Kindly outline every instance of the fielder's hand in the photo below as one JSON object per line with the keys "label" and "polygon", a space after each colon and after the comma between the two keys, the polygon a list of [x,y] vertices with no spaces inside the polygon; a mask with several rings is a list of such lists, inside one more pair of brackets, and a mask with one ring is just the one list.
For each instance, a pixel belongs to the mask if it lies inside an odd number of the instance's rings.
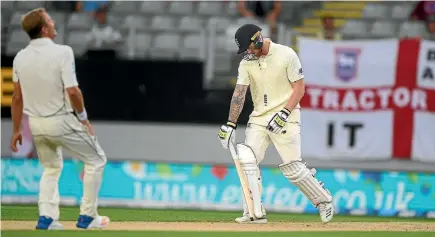
{"label": "fielder's hand", "polygon": [[14,152],[18,152],[17,143],[20,145],[22,145],[22,135],[21,131],[17,132],[14,132],[11,139],[10,146],[10,147],[13,151]]}
{"label": "fielder's hand", "polygon": [[224,149],[228,149],[229,147],[230,142],[234,144],[236,135],[235,130],[237,126],[233,123],[228,121],[226,125],[222,125],[218,134],[220,140]]}
{"label": "fielder's hand", "polygon": [[279,133],[284,126],[286,125],[290,112],[288,109],[284,108],[279,112],[275,114],[269,122],[266,128],[270,131],[274,133]]}
{"label": "fielder's hand", "polygon": [[92,126],[89,121],[90,120],[84,120],[86,121],[81,121],[83,125],[85,125],[86,128],[88,133],[92,136],[95,136],[95,133]]}

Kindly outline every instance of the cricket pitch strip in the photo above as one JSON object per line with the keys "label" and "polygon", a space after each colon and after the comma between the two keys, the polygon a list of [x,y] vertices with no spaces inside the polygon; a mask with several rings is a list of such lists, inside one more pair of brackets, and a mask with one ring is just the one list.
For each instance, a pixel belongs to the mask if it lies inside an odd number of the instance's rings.
{"label": "cricket pitch strip", "polygon": [[[146,231],[168,231],[169,226],[171,231],[255,231],[263,232],[264,231],[422,231],[426,232],[435,231],[435,223],[427,222],[332,222],[327,224],[307,222],[308,223],[298,222],[270,222],[267,224],[247,224],[227,223],[217,222],[219,223],[205,222],[111,222],[106,230],[108,231],[113,230]],[[36,225],[36,221],[21,221],[3,220],[1,223],[1,230],[34,230]],[[78,230],[75,226],[75,222],[69,221],[64,221],[65,230]]]}

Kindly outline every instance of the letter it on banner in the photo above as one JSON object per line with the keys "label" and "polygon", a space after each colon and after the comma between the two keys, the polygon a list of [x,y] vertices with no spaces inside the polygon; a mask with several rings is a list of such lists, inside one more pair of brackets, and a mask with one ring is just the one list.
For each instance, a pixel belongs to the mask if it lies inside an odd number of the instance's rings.
{"label": "letter it on banner", "polygon": [[357,129],[363,128],[363,124],[359,123],[346,123],[342,126],[344,126],[344,128],[348,128],[349,130],[349,147],[354,147],[356,143],[356,133]]}
{"label": "letter it on banner", "polygon": [[[359,123],[344,123],[342,127],[349,130],[349,147],[352,148],[356,145],[356,136],[357,130],[364,127],[363,124]],[[330,147],[334,146],[335,128],[334,123],[332,122],[328,124],[328,146]]]}
{"label": "letter it on banner", "polygon": [[328,146],[331,147],[334,145],[334,123],[329,123],[328,126]]}

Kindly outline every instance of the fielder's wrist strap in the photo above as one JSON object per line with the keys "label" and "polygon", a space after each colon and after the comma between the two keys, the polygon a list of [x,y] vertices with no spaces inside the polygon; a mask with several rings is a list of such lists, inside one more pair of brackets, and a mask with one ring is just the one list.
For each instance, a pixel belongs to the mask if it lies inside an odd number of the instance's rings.
{"label": "fielder's wrist strap", "polygon": [[229,126],[233,128],[234,129],[238,128],[237,127],[237,124],[234,123],[230,121],[228,121],[227,124],[227,126]]}
{"label": "fielder's wrist strap", "polygon": [[291,111],[286,108],[285,108],[281,110],[283,111],[283,112],[287,114],[287,116],[290,115],[291,112],[289,112]]}
{"label": "fielder's wrist strap", "polygon": [[81,113],[77,113],[77,116],[80,121],[84,121],[88,119],[86,110],[82,110],[84,111]]}

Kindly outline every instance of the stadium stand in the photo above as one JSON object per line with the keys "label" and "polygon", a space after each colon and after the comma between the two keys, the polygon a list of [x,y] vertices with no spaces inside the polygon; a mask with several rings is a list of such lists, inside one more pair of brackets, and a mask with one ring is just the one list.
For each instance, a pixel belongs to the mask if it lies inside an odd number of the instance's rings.
{"label": "stadium stand", "polygon": [[415,22],[410,20],[410,15],[416,3],[414,2],[385,2],[378,1],[374,2],[323,2],[320,10],[313,10],[310,17],[305,18],[302,26],[295,29],[299,34],[306,36],[314,36],[316,32],[321,29],[321,25],[320,16],[329,15],[335,18],[335,23],[337,27],[341,27],[344,39],[367,38],[405,37],[414,37],[419,36],[426,37],[428,33],[425,28],[423,22]]}
{"label": "stadium stand", "polygon": [[[236,7],[236,1],[224,1],[220,2],[202,1],[183,2],[177,1],[130,1],[116,1],[111,3],[107,14],[108,22],[119,30],[125,38],[124,44],[120,46],[117,50],[119,56],[129,58],[149,58],[161,60],[201,60],[205,62],[207,70],[206,75],[210,87],[217,88],[224,88],[232,85],[229,83],[236,73],[238,59],[234,52],[233,34],[236,27],[241,24],[254,21],[249,19],[241,18]],[[282,3],[282,12],[278,20],[283,26],[277,41],[291,46],[297,50],[297,36],[301,35],[305,36],[314,37],[322,28],[321,18],[326,15],[333,17],[335,26],[340,29],[343,39],[401,37],[409,37],[424,36],[428,34],[422,22],[409,21],[409,16],[415,4],[411,2],[347,2],[299,2],[288,1]],[[59,35],[55,42],[70,44],[77,56],[83,55],[88,47],[83,39],[93,24],[93,20],[89,14],[80,12],[70,13],[56,11],[53,5],[49,2],[12,1],[1,3],[2,13],[2,50],[8,55],[13,55],[28,42],[26,35],[21,31],[20,26],[21,15],[30,9],[37,7],[46,7],[57,24]]]}

